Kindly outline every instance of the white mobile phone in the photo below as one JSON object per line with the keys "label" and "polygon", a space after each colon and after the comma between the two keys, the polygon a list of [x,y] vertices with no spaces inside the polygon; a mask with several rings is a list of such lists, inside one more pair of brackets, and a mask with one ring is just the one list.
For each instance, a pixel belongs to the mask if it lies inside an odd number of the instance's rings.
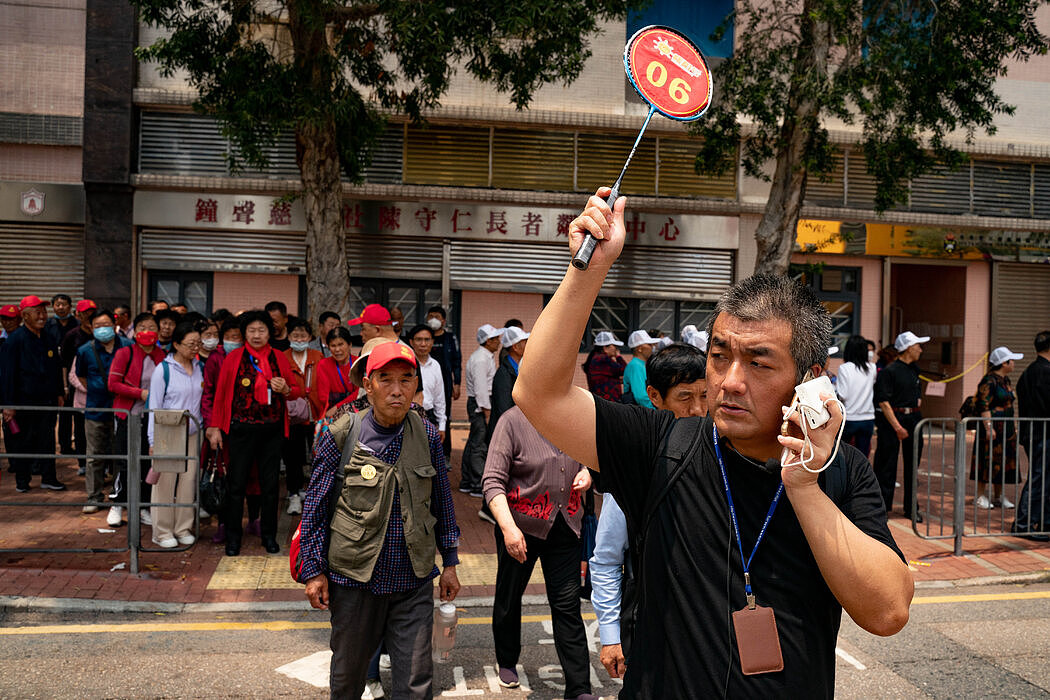
{"label": "white mobile phone", "polygon": [[834,397],[836,392],[827,375],[822,375],[816,378],[806,381],[796,386],[795,391],[799,406],[799,410],[807,421],[810,428],[815,429],[826,423],[831,417],[820,396],[821,392]]}

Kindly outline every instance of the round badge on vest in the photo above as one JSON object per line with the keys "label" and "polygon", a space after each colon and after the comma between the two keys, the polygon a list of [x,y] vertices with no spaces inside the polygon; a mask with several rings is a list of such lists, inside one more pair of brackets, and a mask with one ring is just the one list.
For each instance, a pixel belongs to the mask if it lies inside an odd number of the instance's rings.
{"label": "round badge on vest", "polygon": [[377,473],[375,467],[370,465],[366,465],[362,467],[361,472],[362,477],[366,480],[371,480],[375,478]]}

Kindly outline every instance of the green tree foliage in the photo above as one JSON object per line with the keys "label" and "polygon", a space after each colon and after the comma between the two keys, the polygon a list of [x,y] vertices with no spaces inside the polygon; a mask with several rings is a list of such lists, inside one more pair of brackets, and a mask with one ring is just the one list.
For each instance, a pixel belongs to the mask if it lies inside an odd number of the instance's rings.
{"label": "green tree foliage", "polygon": [[[1014,111],[996,92],[996,80],[1005,76],[1007,59],[1023,60],[1046,53],[1048,40],[1036,27],[1035,14],[1047,0],[740,0],[719,32],[736,30],[734,53],[715,73],[717,103],[694,130],[706,140],[697,158],[697,171],[716,175],[736,166],[738,152],[747,173],[771,182],[770,198],[756,234],[758,253],[756,271],[784,274],[795,242],[795,231],[808,177],[826,177],[831,170],[833,148],[826,125],[831,118],[860,129],[864,156],[877,185],[876,206],[880,211],[906,199],[908,181],[939,163],[957,167],[966,158],[950,144],[962,134],[968,142],[979,129],[993,134],[995,118]],[[775,163],[772,177],[765,169]]]}
{"label": "green tree foliage", "polygon": [[295,132],[307,225],[307,281],[311,315],[327,308],[348,313],[349,276],[339,215],[340,172],[358,182],[389,114],[405,114],[417,121],[425,110],[437,107],[457,67],[507,93],[515,107],[524,109],[542,83],[575,80],[590,54],[589,44],[602,21],[624,17],[630,0],[516,0],[449,0],[443,3],[426,0],[182,0],[132,0],[146,24],[166,30],[166,36],[138,53],[142,59],[156,62],[165,75],[183,69],[199,95],[194,108],[218,119],[225,135],[236,144],[239,158],[253,166],[266,166],[266,149],[287,131]]}

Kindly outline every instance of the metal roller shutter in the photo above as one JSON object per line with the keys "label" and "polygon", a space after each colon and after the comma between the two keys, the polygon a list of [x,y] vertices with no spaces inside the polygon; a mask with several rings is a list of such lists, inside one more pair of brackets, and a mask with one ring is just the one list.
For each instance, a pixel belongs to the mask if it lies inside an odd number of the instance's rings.
{"label": "metal roller shutter", "polygon": [[868,173],[866,161],[863,153],[858,150],[849,150],[846,156],[846,207],[857,209],[874,209],[876,189],[875,177]]}
{"label": "metal roller shutter", "polygon": [[[22,297],[32,294],[49,299],[53,294],[62,293],[70,295],[75,301],[84,296],[84,236],[82,227],[71,227],[32,225],[0,225],[0,260],[5,261],[0,279],[0,304],[17,303]],[[32,255],[26,255],[27,250],[38,252]]]}
{"label": "metal roller shutter", "polygon": [[844,182],[844,175],[845,159],[843,153],[839,152],[832,156],[833,166],[826,182],[818,177],[812,176],[807,178],[805,196],[805,204],[813,206],[842,207],[845,201]]}
{"label": "metal roller shutter", "polygon": [[659,156],[658,187],[660,196],[708,197],[735,200],[737,187],[735,167],[720,177],[701,176],[696,173],[695,164],[697,154],[702,144],[699,140],[683,140],[660,137],[658,142]]}
{"label": "metal roller shutter", "polygon": [[[694,249],[669,250],[660,248],[626,247],[622,256],[610,272],[601,293],[648,298],[715,300],[733,281],[733,251]],[[564,245],[451,241],[450,282],[456,288],[542,293],[552,293],[561,281],[568,266],[568,254]]]}
{"label": "metal roller shutter", "polygon": [[495,129],[493,137],[493,187],[526,190],[555,191],[573,191],[574,138],[573,133],[502,129]]}
{"label": "metal roller shutter", "polygon": [[439,239],[357,235],[351,235],[347,242],[347,254],[352,278],[384,278],[414,280],[442,280],[442,257],[443,241]]}
{"label": "metal roller shutter", "polygon": [[991,316],[991,348],[1005,345],[1013,351],[1023,353],[1026,357],[1020,363],[1025,366],[1034,356],[1033,340],[1037,333],[1050,328],[1050,269],[1045,265],[1009,263],[996,263],[993,269],[992,311]]}
{"label": "metal roller shutter", "polygon": [[[577,154],[577,191],[592,192],[602,186],[611,186],[620,172],[634,142],[635,135],[625,136],[605,134],[580,133],[578,137]],[[643,137],[623,181],[620,192],[627,195],[655,195],[656,151],[656,139]]]}
{"label": "metal roller shutter", "polygon": [[974,213],[983,216],[1010,217],[1030,217],[1032,213],[1031,191],[1033,170],[1031,164],[987,161],[975,161],[973,183]]}
{"label": "metal roller shutter", "polygon": [[953,172],[943,167],[939,167],[914,179],[911,186],[910,211],[949,214],[962,214],[970,212],[971,174],[970,163]]}
{"label": "metal roller shutter", "polygon": [[426,129],[410,125],[407,129],[403,178],[405,184],[417,184],[485,187],[489,185],[489,129],[481,127],[448,127],[431,125]]}
{"label": "metal roller shutter", "polygon": [[209,230],[169,230],[143,229],[140,234],[141,265],[146,268],[177,270],[200,270],[281,273],[288,273],[292,267],[304,272],[306,260],[305,236],[304,232],[260,232]]}

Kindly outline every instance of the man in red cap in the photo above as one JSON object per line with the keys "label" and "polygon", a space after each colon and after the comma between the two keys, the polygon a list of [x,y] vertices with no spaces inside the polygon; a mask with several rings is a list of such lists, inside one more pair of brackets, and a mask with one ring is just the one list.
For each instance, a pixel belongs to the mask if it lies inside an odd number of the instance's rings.
{"label": "man in red cap", "polygon": [[[4,406],[3,419],[7,444],[12,452],[54,455],[56,411],[51,410],[18,410],[7,407],[18,406],[51,407],[63,405],[61,370],[57,349],[43,331],[47,320],[46,301],[32,294],[22,299],[18,307],[24,324],[11,332],[6,342],[0,348],[0,405]],[[41,473],[41,488],[60,491],[66,488],[57,478],[55,460],[53,456],[25,459],[11,459],[16,475],[16,490],[22,494],[29,490],[31,477],[35,467]]]}
{"label": "man in red cap", "polygon": [[17,305],[11,304],[0,307],[0,346],[13,331],[21,324],[21,315]]}
{"label": "man in red cap", "polygon": [[300,528],[301,564],[298,573],[312,607],[331,610],[331,697],[358,698],[364,690],[369,660],[384,639],[392,661],[393,697],[432,698],[431,630],[433,622],[433,579],[439,575],[434,556],[440,551],[443,565],[438,587],[441,600],[453,601],[460,587],[456,572],[459,530],[456,521],[442,445],[437,429],[409,408],[418,385],[417,365],[413,350],[399,343],[377,344],[368,357],[362,383],[372,408],[342,416],[319,434],[315,446],[314,472],[305,500]]}
{"label": "man in red cap", "polygon": [[360,316],[349,320],[347,324],[351,327],[361,325],[359,333],[363,343],[377,337],[385,337],[398,342],[399,338],[393,327],[393,320],[388,310],[380,304],[370,304],[365,307]]}

